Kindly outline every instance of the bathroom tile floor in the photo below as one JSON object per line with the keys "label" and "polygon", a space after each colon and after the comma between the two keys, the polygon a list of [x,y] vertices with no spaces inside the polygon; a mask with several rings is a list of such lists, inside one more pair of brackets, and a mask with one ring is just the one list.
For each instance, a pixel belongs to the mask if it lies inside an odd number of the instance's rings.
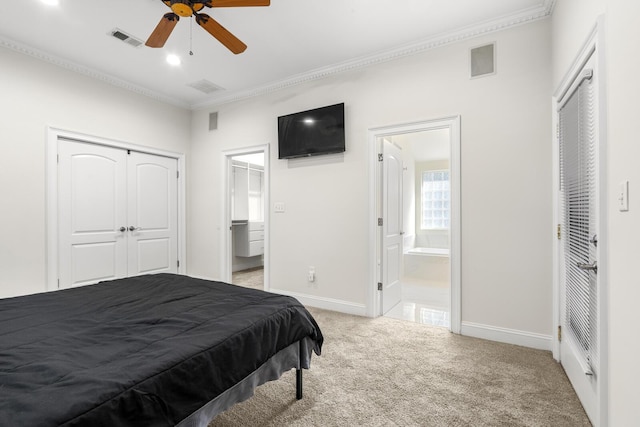
{"label": "bathroom tile floor", "polygon": [[450,320],[449,303],[450,293],[448,283],[436,282],[414,282],[402,282],[402,298],[400,302],[385,314],[386,317],[443,327],[450,328]]}
{"label": "bathroom tile floor", "polygon": [[[384,315],[385,317],[450,328],[449,297],[449,284],[444,282],[430,282],[415,280],[402,282],[402,298],[400,302]],[[242,286],[258,289],[263,289],[263,282],[264,272],[262,268],[256,268],[233,273],[232,283]]]}

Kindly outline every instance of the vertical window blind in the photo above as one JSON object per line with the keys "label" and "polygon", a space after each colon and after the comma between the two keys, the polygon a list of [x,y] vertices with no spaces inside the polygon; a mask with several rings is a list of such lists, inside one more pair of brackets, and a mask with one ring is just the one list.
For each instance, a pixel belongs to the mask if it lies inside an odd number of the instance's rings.
{"label": "vertical window blind", "polygon": [[573,340],[578,355],[590,370],[597,365],[593,359],[597,353],[598,338],[597,333],[597,271],[581,269],[578,264],[590,264],[596,260],[596,246],[590,241],[596,232],[596,147],[594,101],[594,90],[591,79],[584,79],[559,111],[559,127],[561,211],[564,217],[562,230],[564,247],[565,325],[568,330],[563,330],[563,336]]}

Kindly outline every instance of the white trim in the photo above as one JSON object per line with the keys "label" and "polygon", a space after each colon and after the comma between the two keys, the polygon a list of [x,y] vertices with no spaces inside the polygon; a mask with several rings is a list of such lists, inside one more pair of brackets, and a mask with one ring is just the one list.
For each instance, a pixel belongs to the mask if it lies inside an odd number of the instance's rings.
{"label": "white trim", "polygon": [[171,158],[176,159],[179,174],[178,191],[178,259],[181,263],[177,273],[183,274],[187,271],[186,250],[186,190],[185,167],[185,155],[183,154],[106,138],[70,131],[48,126],[46,132],[46,162],[45,166],[46,182],[46,254],[45,261],[46,265],[45,290],[50,291],[57,290],[58,268],[58,176],[57,160],[58,146],[59,139],[65,139],[129,150]]}
{"label": "white trim", "polygon": [[364,304],[360,304],[347,301],[322,297],[277,289],[270,289],[269,292],[290,296],[296,298],[302,305],[348,314],[360,316],[367,316],[367,310]]}
{"label": "white trim", "polygon": [[224,198],[224,202],[222,206],[223,211],[221,216],[224,220],[222,227],[224,231],[221,241],[221,249],[220,264],[222,281],[230,283],[232,278],[232,232],[229,228],[231,223],[231,207],[230,203],[231,197],[230,189],[231,159],[235,156],[264,152],[264,225],[264,290],[270,290],[270,144],[262,144],[258,145],[223,151],[222,161],[223,163],[221,170],[225,171],[225,176],[222,181]]}
{"label": "white trim", "polygon": [[448,128],[450,132],[450,167],[451,205],[450,244],[450,296],[451,332],[460,334],[461,310],[461,204],[460,145],[460,129],[461,121],[460,116],[450,116],[437,119],[398,125],[394,125],[368,129],[369,171],[369,273],[367,306],[366,315],[372,317],[381,316],[381,305],[380,292],[376,289],[379,281],[379,257],[378,228],[377,221],[380,203],[379,198],[379,168],[377,139],[384,136],[428,130]]}
{"label": "white trim", "polygon": [[551,350],[553,338],[549,335],[528,332],[512,329],[498,327],[469,322],[462,322],[461,327],[461,335],[484,339],[488,340],[516,345],[543,350]]}

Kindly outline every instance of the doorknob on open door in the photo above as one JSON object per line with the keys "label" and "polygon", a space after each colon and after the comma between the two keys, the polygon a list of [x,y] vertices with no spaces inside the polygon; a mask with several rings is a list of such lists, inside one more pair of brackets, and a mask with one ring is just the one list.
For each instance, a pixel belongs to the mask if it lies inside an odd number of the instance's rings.
{"label": "doorknob on open door", "polygon": [[594,271],[594,273],[597,273],[597,262],[595,261],[594,260],[591,264],[578,262],[577,265],[577,267],[583,270],[588,271]]}

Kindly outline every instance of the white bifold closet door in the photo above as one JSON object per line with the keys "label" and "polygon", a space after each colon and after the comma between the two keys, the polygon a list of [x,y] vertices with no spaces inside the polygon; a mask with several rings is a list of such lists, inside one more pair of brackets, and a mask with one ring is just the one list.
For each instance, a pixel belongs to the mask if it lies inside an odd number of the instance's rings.
{"label": "white bifold closet door", "polygon": [[177,159],[76,141],[58,140],[58,253],[59,289],[95,283],[99,281],[150,273],[178,271],[177,215]]}

